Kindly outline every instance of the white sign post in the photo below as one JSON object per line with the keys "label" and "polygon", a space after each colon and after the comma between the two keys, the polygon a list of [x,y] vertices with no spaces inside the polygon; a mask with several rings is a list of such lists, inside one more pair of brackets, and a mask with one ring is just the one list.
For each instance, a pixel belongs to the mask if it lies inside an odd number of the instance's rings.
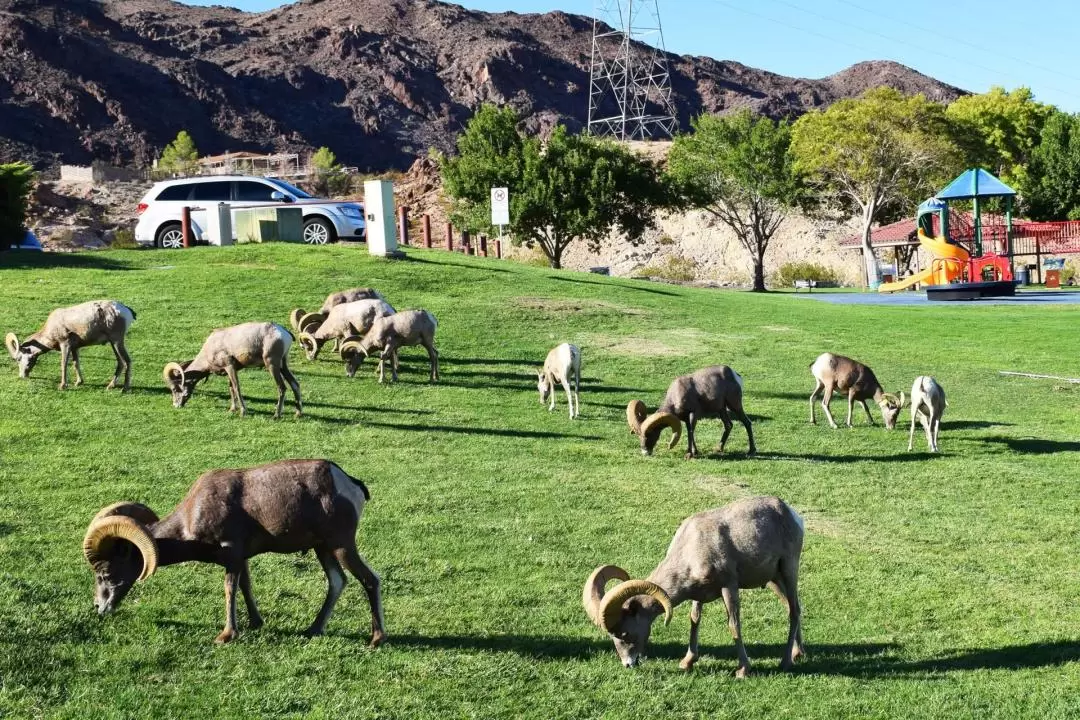
{"label": "white sign post", "polygon": [[503,234],[503,227],[510,224],[509,203],[509,195],[507,187],[492,188],[491,193],[491,224],[499,228],[500,239]]}

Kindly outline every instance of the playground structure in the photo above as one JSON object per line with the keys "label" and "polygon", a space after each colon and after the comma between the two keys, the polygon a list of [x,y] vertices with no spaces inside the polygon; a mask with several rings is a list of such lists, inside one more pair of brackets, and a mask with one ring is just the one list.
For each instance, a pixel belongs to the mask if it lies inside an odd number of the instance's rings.
{"label": "playground structure", "polygon": [[[880,285],[879,292],[897,292],[920,284],[927,292],[928,299],[950,300],[1012,295],[1015,291],[1012,266],[1013,202],[1016,192],[984,169],[977,168],[966,171],[933,198],[921,204],[916,217],[916,236],[920,246],[931,255],[929,267],[909,277]],[[1004,216],[991,214],[983,221],[983,203],[992,199],[1001,199],[1004,203]],[[951,211],[950,203],[972,201],[971,214]]]}

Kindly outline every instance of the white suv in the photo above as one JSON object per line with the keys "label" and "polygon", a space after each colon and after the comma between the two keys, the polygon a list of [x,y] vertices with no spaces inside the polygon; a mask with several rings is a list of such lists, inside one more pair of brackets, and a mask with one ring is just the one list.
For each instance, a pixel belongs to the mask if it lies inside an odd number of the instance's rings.
{"label": "white suv", "polygon": [[220,202],[230,203],[232,209],[279,203],[296,203],[303,211],[303,241],[309,244],[323,244],[339,239],[363,239],[365,235],[363,207],[358,203],[316,199],[296,187],[276,178],[247,176],[203,176],[156,183],[141,200],[137,208],[138,220],[135,230],[135,241],[141,245],[165,248],[182,248],[182,208],[191,207],[191,227],[194,241],[206,241],[206,209]]}

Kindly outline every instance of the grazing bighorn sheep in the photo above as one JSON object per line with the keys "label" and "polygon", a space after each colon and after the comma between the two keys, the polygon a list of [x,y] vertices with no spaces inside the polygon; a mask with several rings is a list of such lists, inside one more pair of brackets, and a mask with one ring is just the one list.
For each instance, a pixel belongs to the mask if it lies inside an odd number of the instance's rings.
{"label": "grazing bighorn sheep", "polygon": [[124,344],[126,333],[136,318],[135,312],[120,302],[108,300],[97,300],[70,307],[56,309],[51,312],[42,328],[21,343],[13,332],[5,336],[5,344],[10,355],[18,364],[20,378],[27,378],[41,355],[50,350],[61,350],[61,377],[59,388],[66,389],[69,358],[74,360],[77,387],[83,383],[79,354],[79,348],[91,345],[110,344],[118,362],[113,377],[107,388],[115,388],[121,369],[125,372],[122,392],[130,390],[131,360]]}
{"label": "grazing bighorn sheep", "polygon": [[847,393],[848,409],[846,425],[852,427],[853,404],[857,399],[862,404],[871,425],[875,423],[866,401],[871,398],[879,405],[887,429],[894,430],[899,411],[905,403],[905,395],[901,391],[899,397],[885,392],[870,368],[850,358],[830,353],[822,353],[809,367],[816,380],[816,386],[810,398],[810,423],[816,424],[814,401],[820,391],[824,390],[821,404],[831,427],[838,428],[828,407],[835,389]]}
{"label": "grazing bighorn sheep", "polygon": [[191,561],[215,563],[225,568],[226,625],[215,641],[225,643],[237,637],[236,590],[239,585],[247,608],[250,628],[257,628],[263,625],[251,588],[247,559],[262,553],[291,553],[314,550],[329,583],[326,599],[306,635],[321,635],[346,581],[342,564],[364,585],[370,604],[372,619],[372,646],[380,645],[385,636],[379,577],[357,552],[355,537],[358,524],[370,495],[364,484],[328,460],[285,460],[255,468],[212,470],[200,476],[175,510],[161,521],[151,509],[138,503],[118,503],[102,509],[90,523],[83,544],[84,556],[95,573],[95,606],[100,615],[116,610],[135,582],[149,578],[158,567]]}
{"label": "grazing bighorn sheep", "polygon": [[377,318],[393,314],[395,309],[382,299],[365,299],[333,306],[327,315],[315,314],[308,314],[298,321],[302,329],[298,339],[309,360],[314,360],[325,343],[330,340],[341,340],[356,335],[362,335],[368,331]]}
{"label": "grazing bighorn sheep", "polygon": [[674,432],[668,448],[673,449],[681,436],[682,423],[686,422],[688,439],[687,460],[699,454],[695,438],[695,430],[698,420],[708,417],[718,417],[724,423],[724,431],[717,450],[722,454],[733,425],[728,413],[732,411],[746,429],[749,441],[748,455],[755,455],[756,449],[751,424],[743,409],[743,379],[730,367],[721,365],[702,369],[688,375],[678,377],[669,386],[664,400],[656,412],[648,416],[644,403],[639,400],[630,401],[626,413],[630,431],[640,437],[641,452],[646,455],[651,454],[663,430],[668,427]]}
{"label": "grazing bighorn sheep", "polygon": [[[298,333],[309,327],[301,327],[301,320],[309,317],[309,325],[314,323],[310,318],[317,319],[328,314],[333,307],[337,305],[364,299],[385,299],[378,291],[372,288],[352,288],[347,290],[335,292],[329,294],[317,313],[310,314],[301,308],[297,308],[292,311],[290,318],[293,329]],[[335,339],[334,352],[338,351],[340,339]]]}
{"label": "grazing bighorn sheep", "polygon": [[238,369],[263,365],[272,376],[278,388],[278,398],[274,418],[281,418],[287,382],[294,394],[297,418],[302,415],[302,404],[299,383],[288,367],[287,358],[293,339],[290,332],[279,324],[253,322],[215,330],[211,333],[194,359],[182,363],[170,362],[164,367],[163,376],[172,393],[174,407],[183,407],[193,394],[196,384],[213,374],[228,376],[230,393],[230,412],[234,412],[238,405],[241,417],[246,414],[246,406],[240,391],[237,374]]}
{"label": "grazing bighorn sheep", "polygon": [[[580,408],[578,394],[581,371],[581,360],[580,349],[575,345],[564,343],[549,351],[542,369],[537,371],[538,379],[537,387],[542,405],[550,397],[549,412],[555,409],[555,382],[560,383],[566,395],[571,419],[578,417]],[[572,379],[575,390],[571,394],[570,385]]]}
{"label": "grazing bighorn sheep", "polygon": [[917,417],[925,430],[930,451],[935,453],[939,452],[938,443],[938,436],[941,420],[945,409],[948,405],[944,391],[934,378],[929,376],[918,376],[912,387],[910,400],[911,406],[911,421],[908,451],[912,450]]}
{"label": "grazing bighorn sheep", "polygon": [[430,382],[439,381],[439,370],[438,353],[434,344],[434,338],[438,323],[435,317],[427,310],[408,310],[377,318],[365,336],[346,339],[341,346],[341,357],[347,361],[346,372],[352,378],[362,362],[373,350],[381,349],[378,371],[380,384],[384,381],[384,367],[387,360],[391,361],[392,380],[397,381],[398,360],[397,351],[402,346],[421,345],[427,350],[430,362]]}
{"label": "grazing bighorn sheep", "polygon": [[[679,667],[690,670],[698,657],[698,634],[703,604],[722,596],[728,615],[728,623],[740,658],[736,677],[747,677],[750,667],[741,632],[739,590],[767,585],[778,595],[788,612],[789,634],[780,669],[789,670],[804,650],[801,629],[801,608],[798,595],[798,575],[805,528],[801,516],[777,497],[751,497],[685,519],[671,541],[666,556],[645,580],[631,580],[627,572],[612,564],[595,569],[585,583],[582,601],[591,620],[612,637],[618,655],[625,668],[635,667],[646,649],[653,621],[662,613],[669,623],[675,606],[692,600],[689,648]],[[606,583],[614,578],[621,582],[605,594]]]}

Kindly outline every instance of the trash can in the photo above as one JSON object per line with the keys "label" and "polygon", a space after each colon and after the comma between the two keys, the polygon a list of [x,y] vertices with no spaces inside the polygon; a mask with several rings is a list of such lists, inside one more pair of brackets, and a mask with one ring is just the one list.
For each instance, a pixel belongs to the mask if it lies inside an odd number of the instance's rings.
{"label": "trash can", "polygon": [[1015,277],[1021,286],[1026,286],[1030,284],[1030,271],[1028,266],[1025,265],[1017,267]]}

